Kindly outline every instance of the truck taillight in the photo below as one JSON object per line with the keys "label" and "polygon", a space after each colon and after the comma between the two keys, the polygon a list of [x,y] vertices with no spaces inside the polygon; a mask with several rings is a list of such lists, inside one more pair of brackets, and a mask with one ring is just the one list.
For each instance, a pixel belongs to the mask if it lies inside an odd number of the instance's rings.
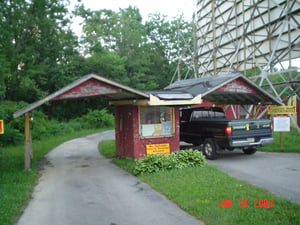
{"label": "truck taillight", "polygon": [[226,135],[229,136],[232,134],[232,127],[229,126],[225,128]]}
{"label": "truck taillight", "polygon": [[270,127],[271,131],[273,131],[273,124],[271,122]]}

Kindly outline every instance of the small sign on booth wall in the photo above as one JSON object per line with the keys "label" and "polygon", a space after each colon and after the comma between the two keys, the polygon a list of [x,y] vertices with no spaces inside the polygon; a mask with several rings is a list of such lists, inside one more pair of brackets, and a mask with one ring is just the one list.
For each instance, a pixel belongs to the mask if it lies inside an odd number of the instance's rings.
{"label": "small sign on booth wall", "polygon": [[0,134],[4,134],[4,124],[3,120],[0,120]]}
{"label": "small sign on booth wall", "polygon": [[168,143],[163,143],[161,144],[147,144],[146,147],[146,153],[147,155],[158,154],[170,154],[170,144]]}
{"label": "small sign on booth wall", "polygon": [[273,128],[274,132],[289,132],[290,130],[290,116],[286,115],[287,116],[274,116],[273,119],[274,125],[273,123]]}

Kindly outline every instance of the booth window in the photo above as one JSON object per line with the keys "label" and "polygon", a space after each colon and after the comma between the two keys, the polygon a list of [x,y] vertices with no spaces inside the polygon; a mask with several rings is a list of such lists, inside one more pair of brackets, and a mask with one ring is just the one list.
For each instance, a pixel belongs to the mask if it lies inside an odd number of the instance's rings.
{"label": "booth window", "polygon": [[167,107],[140,107],[140,135],[143,137],[157,137],[170,136],[174,134],[174,130],[173,127],[174,125],[173,108]]}

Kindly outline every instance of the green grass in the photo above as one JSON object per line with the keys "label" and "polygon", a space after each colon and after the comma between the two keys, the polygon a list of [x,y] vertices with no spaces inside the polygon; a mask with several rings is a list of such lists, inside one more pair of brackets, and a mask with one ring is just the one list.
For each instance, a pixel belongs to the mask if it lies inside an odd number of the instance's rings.
{"label": "green grass", "polygon": [[[285,224],[300,224],[300,206],[289,201],[283,198],[278,197],[265,190],[234,178],[228,175],[216,167],[208,165],[203,167],[189,168],[180,170],[162,171],[151,174],[144,174],[137,177],[147,183],[155,189],[165,195],[177,204],[184,210],[200,219],[206,224],[216,225],[220,224],[224,225],[241,224],[245,225],[260,224]],[[131,173],[133,172],[134,164],[133,160],[114,158],[115,163]],[[115,157],[115,145],[110,140],[109,149],[105,149],[104,141],[98,146],[103,155],[107,155],[111,158]],[[257,204],[258,208],[255,207],[255,199],[272,199],[273,206],[268,208],[261,207]],[[232,199],[232,208],[219,208],[218,204],[221,202],[221,199]],[[247,208],[242,204],[240,209],[240,199],[244,199],[242,203],[247,199]]]}
{"label": "green grass", "polygon": [[135,163],[133,159],[117,158],[116,155],[115,140],[107,140],[99,143],[98,148],[101,154],[108,158],[114,159],[113,160],[113,162],[122,168],[130,173],[134,174],[134,169]]}
{"label": "green grass", "polygon": [[101,149],[101,153],[108,158],[112,158],[116,157],[115,144],[115,140],[105,140],[107,141],[100,142],[99,145],[99,149]]}
{"label": "green grass", "polygon": [[273,143],[267,145],[260,148],[261,151],[272,152],[291,152],[300,153],[300,149],[299,145],[300,141],[300,135],[297,131],[296,129],[291,129],[291,131],[289,132],[283,132],[283,147],[280,147],[280,134],[279,132],[275,132],[273,133],[274,141]]}
{"label": "green grass", "polygon": [[[207,166],[180,170],[164,171],[154,174],[138,176],[139,178],[148,183],[155,189],[167,196],[170,199],[178,204],[181,208],[200,219],[206,224],[241,224],[245,225],[262,224],[300,224],[300,206],[292,203],[282,198],[276,196],[262,189],[236,179],[226,174],[214,166]],[[255,199],[272,199],[273,203],[273,208],[255,208]],[[232,208],[219,208],[218,204],[220,203],[221,199],[232,199]],[[247,207],[239,208],[240,199],[247,200]]]}
{"label": "green grass", "polygon": [[33,140],[33,151],[34,157],[31,163],[31,170],[27,171],[24,170],[24,145],[2,147],[0,151],[0,224],[3,225],[13,224],[17,216],[22,213],[22,208],[31,197],[32,190],[38,177],[39,162],[45,154],[60,144],[71,139],[102,131],[98,129],[96,130],[84,130],[74,133],[70,133],[66,135],[56,136],[42,140],[37,141]]}

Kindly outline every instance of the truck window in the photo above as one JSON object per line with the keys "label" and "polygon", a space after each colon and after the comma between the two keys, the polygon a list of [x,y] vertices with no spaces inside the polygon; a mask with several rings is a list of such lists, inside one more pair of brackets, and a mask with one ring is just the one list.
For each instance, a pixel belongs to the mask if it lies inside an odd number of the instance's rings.
{"label": "truck window", "polygon": [[200,120],[204,118],[208,118],[209,116],[209,111],[193,111],[191,117],[191,121],[195,121]]}
{"label": "truck window", "polygon": [[209,112],[207,111],[202,111],[202,118],[208,118],[209,116]]}
{"label": "truck window", "polygon": [[222,112],[215,112],[215,118],[225,118],[225,114]]}
{"label": "truck window", "polygon": [[201,119],[202,117],[202,112],[200,111],[193,111],[191,117],[191,121],[196,121]]}
{"label": "truck window", "polygon": [[224,112],[213,111],[205,110],[196,110],[198,111],[193,111],[191,117],[191,121],[196,121],[207,118],[226,118]]}
{"label": "truck window", "polygon": [[208,111],[208,117],[210,118],[214,118],[215,116],[215,115],[213,111]]}

